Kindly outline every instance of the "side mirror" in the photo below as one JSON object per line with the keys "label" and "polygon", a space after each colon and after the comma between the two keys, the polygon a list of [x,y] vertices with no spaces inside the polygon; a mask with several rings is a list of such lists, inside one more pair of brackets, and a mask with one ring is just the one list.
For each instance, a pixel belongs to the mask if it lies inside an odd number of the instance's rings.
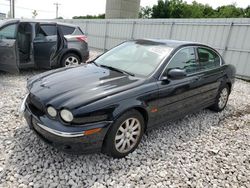
{"label": "side mirror", "polygon": [[185,70],[180,69],[176,68],[169,70],[168,75],[168,77],[172,78],[179,79],[186,77],[187,74]]}

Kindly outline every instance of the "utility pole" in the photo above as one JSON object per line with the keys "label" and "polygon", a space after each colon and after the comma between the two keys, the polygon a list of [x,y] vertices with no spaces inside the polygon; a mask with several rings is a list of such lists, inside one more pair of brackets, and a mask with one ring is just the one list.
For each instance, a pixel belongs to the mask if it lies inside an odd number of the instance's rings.
{"label": "utility pole", "polygon": [[14,0],[6,0],[9,1],[9,5],[10,7],[9,11],[8,18],[14,18],[14,12],[13,14],[14,8]]}
{"label": "utility pole", "polygon": [[56,18],[58,18],[58,12],[59,6],[62,4],[59,4],[58,2],[53,4],[56,6]]}
{"label": "utility pole", "polygon": [[10,0],[11,2],[12,7],[11,8],[12,12],[11,10],[12,14],[12,18],[15,18],[15,0]]}

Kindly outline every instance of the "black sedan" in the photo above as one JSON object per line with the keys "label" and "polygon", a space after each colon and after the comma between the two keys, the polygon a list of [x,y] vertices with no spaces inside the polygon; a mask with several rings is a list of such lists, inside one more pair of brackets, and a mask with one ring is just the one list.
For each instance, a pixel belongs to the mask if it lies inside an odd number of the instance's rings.
{"label": "black sedan", "polygon": [[142,39],[125,42],[100,56],[88,64],[76,67],[61,68],[38,75],[29,79],[27,84],[28,94],[23,102],[22,109],[29,126],[45,141],[65,151],[81,153],[100,151],[116,158],[124,157],[136,149],[145,131],[163,124],[167,121],[176,119],[205,108],[209,108],[217,112],[222,111],[225,107],[234,82],[235,68],[231,65],[227,65],[217,51],[210,47],[199,43],[179,41]]}

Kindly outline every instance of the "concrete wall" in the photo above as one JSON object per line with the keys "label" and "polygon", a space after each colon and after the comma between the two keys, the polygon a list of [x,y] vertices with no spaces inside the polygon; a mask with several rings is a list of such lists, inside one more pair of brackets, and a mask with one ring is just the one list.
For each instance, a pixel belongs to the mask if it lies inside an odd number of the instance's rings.
{"label": "concrete wall", "polygon": [[106,0],[106,11],[105,16],[107,19],[120,18],[138,18],[140,4],[140,0]]}
{"label": "concrete wall", "polygon": [[91,47],[101,49],[109,49],[126,40],[142,38],[159,38],[191,41],[195,41],[207,44],[218,50],[222,55],[227,63],[235,65],[237,69],[237,76],[250,80],[250,19],[149,19],[145,20],[141,19],[115,19],[111,20],[105,19],[107,20],[58,20],[61,21],[77,24],[81,27],[88,37],[89,45]]}

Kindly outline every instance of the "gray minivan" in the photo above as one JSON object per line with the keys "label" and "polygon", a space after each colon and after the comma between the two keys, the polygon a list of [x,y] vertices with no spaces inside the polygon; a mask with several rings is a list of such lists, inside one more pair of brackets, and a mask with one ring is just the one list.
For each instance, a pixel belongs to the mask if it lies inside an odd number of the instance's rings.
{"label": "gray minivan", "polygon": [[87,41],[87,38],[79,27],[74,25],[62,23],[28,20],[8,20],[0,23],[0,70],[8,72],[19,72],[20,69],[31,68],[41,68],[48,69],[66,66],[76,65],[82,62],[86,62],[89,57],[89,53]]}

